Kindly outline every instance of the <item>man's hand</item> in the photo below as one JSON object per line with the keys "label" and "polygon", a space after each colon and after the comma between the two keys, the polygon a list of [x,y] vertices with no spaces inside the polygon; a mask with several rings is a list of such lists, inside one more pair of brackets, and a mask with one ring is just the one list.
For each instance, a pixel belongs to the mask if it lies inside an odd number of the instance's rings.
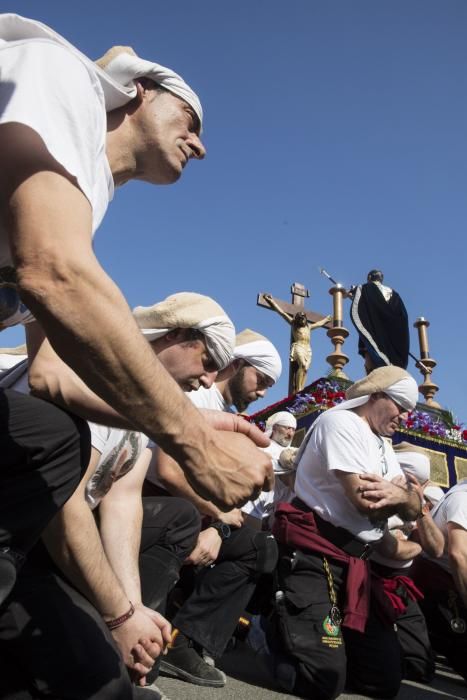
{"label": "man's hand", "polygon": [[395,513],[396,513],[404,520],[415,520],[418,516],[420,512],[420,502],[418,494],[405,486],[399,485],[402,482],[397,477],[392,481],[386,480],[375,474],[359,474],[361,485],[359,488],[363,498],[368,501],[368,507],[370,514],[374,511],[377,518],[386,518]]}
{"label": "man's hand", "polygon": [[163,651],[171,638],[171,625],[161,615],[143,606],[135,606],[135,613],[119,627],[112,631],[112,635],[117,645],[123,660],[129,670],[132,677],[139,685],[145,685],[145,677],[152,668],[155,660]]}
{"label": "man's hand", "polygon": [[361,483],[360,490],[364,499],[370,500],[369,509],[374,510],[384,508],[391,508],[395,509],[402,504],[407,502],[407,489],[396,483],[386,480],[375,474],[359,474]]}
{"label": "man's hand", "polygon": [[196,547],[185,561],[188,564],[203,566],[209,566],[214,563],[217,559],[222,542],[222,540],[217,530],[211,527],[209,527],[200,533]]}
{"label": "man's hand", "polygon": [[199,409],[209,424],[217,430],[236,432],[244,434],[252,440],[257,446],[262,448],[270,445],[270,439],[255,424],[250,422],[240,415],[211,409]]}
{"label": "man's hand", "polygon": [[226,512],[219,512],[217,519],[228,525],[233,528],[239,528],[243,526],[245,519],[245,514],[240,509],[236,508]]}
{"label": "man's hand", "polygon": [[264,452],[258,449],[248,437],[239,433],[217,430],[212,432],[212,441],[208,449],[203,453],[208,455],[208,460],[200,455],[189,464],[181,464],[188,481],[197,494],[203,498],[211,501],[220,509],[226,511],[236,507],[240,507],[250,500],[255,500],[263,490],[268,492],[274,485],[274,476],[271,457]]}

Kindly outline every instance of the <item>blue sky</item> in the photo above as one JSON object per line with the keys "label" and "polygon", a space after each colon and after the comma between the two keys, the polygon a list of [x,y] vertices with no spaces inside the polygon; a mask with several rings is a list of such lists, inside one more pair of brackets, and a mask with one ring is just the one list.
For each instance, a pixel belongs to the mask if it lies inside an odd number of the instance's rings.
{"label": "blue sky", "polygon": [[[308,307],[326,314],[333,308],[327,282],[317,271],[322,265],[344,284],[363,282],[369,269],[378,267],[405,301],[411,323],[421,314],[430,320],[429,337],[431,354],[438,362],[432,378],[440,387],[437,399],[467,423],[467,373],[465,368],[467,341],[466,236],[467,220],[467,3],[463,0],[202,0],[147,0],[124,4],[107,1],[71,3],[19,0],[1,7],[48,23],[92,58],[100,56],[113,44],[132,45],[138,54],[176,69],[199,92],[206,113],[204,139],[208,154],[204,162],[191,162],[177,185],[155,188],[136,181],[119,190],[96,237],[96,251],[105,268],[121,287],[131,305],[150,304],[178,290],[196,291],[214,296],[230,314],[238,329],[253,327],[275,342],[286,366],[290,330],[278,316],[256,306],[256,294],[262,290],[288,300],[293,281],[304,283],[311,292]],[[322,329],[313,333],[313,360],[309,381],[329,372],[325,359],[332,345]],[[346,326],[352,331],[344,347],[351,360],[346,371],[353,380],[364,374],[346,304]],[[288,390],[286,372],[258,409],[282,398]],[[2,333],[2,346],[22,342],[22,331],[16,328]],[[412,328],[412,353],[419,353],[416,331]],[[422,375],[410,364],[417,381]]]}

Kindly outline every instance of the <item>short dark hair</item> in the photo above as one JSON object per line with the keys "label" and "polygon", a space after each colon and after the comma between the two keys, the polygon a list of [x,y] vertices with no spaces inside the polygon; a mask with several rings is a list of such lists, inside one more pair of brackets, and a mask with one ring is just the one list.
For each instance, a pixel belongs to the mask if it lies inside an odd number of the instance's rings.
{"label": "short dark hair", "polygon": [[383,275],[382,271],[381,271],[377,269],[373,269],[368,273],[367,277],[367,281],[370,282],[378,282],[382,283],[384,279],[384,275]]}

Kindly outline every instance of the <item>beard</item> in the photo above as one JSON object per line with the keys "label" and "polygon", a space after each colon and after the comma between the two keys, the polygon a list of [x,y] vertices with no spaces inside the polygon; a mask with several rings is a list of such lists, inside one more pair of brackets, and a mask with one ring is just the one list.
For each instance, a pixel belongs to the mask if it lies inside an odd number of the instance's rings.
{"label": "beard", "polygon": [[246,394],[243,384],[244,367],[242,367],[232,378],[229,383],[229,387],[230,391],[232,404],[233,404],[239,413],[244,412],[247,407],[251,404],[254,399],[250,399]]}
{"label": "beard", "polygon": [[285,436],[280,435],[276,435],[275,437],[271,436],[271,440],[272,439],[281,446],[285,448],[290,446],[292,439]]}

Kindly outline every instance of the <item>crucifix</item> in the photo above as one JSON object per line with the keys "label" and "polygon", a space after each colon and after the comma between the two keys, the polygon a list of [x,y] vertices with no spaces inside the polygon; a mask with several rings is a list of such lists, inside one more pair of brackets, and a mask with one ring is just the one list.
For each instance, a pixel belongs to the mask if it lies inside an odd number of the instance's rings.
{"label": "crucifix", "polygon": [[331,327],[331,316],[324,316],[318,313],[305,309],[304,302],[305,298],[309,297],[309,292],[301,283],[295,283],[291,286],[292,304],[278,299],[267,293],[259,293],[257,299],[257,305],[275,311],[291,326],[289,365],[289,395],[294,394],[303,389],[306,383],[306,375],[311,363],[312,354],[311,345],[311,331],[321,327]]}

